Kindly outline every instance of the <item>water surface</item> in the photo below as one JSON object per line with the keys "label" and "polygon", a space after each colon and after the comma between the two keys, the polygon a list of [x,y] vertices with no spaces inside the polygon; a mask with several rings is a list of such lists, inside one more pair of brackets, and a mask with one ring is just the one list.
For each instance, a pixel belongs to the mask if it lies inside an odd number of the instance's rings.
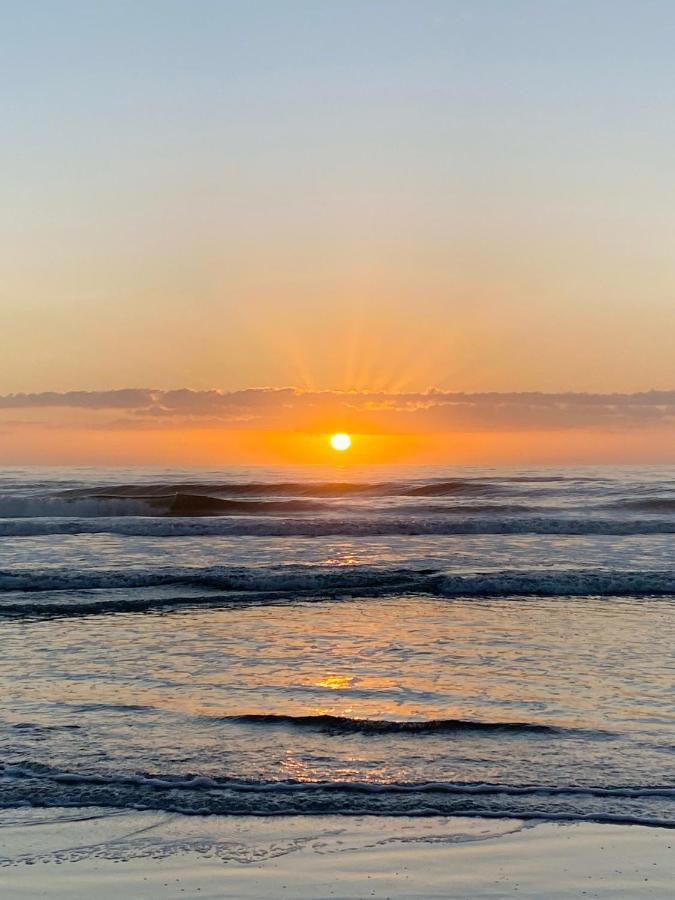
{"label": "water surface", "polygon": [[4,470],[0,475],[0,683],[5,700],[0,723],[0,803],[6,806],[94,806],[220,813],[303,813],[454,814],[638,822],[674,825],[675,669],[674,479],[672,469],[406,469],[391,470]]}

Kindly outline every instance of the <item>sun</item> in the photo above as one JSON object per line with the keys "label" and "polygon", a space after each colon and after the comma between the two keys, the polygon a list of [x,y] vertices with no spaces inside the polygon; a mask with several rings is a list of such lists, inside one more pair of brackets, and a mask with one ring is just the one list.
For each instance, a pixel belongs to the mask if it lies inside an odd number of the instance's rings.
{"label": "sun", "polygon": [[332,434],[330,438],[330,443],[332,448],[337,451],[345,451],[349,449],[352,443],[351,438],[349,435],[343,432],[337,432],[339,433]]}

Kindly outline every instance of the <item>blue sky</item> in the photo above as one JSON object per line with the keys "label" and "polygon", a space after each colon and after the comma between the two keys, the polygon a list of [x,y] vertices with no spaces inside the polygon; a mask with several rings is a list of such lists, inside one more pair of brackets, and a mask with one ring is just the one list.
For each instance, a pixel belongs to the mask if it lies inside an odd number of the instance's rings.
{"label": "blue sky", "polygon": [[675,6],[665,2],[282,2],[136,2],[0,2],[3,47],[0,75],[3,276],[0,280],[0,322],[8,344],[0,372],[4,390],[107,389],[127,386],[240,388],[250,385],[422,389],[430,385],[462,390],[638,390],[671,386],[674,313],[675,143]]}

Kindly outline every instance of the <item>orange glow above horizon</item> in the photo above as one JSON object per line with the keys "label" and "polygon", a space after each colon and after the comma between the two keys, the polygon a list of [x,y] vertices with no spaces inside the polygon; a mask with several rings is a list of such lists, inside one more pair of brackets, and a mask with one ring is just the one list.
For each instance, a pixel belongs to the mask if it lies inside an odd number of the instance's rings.
{"label": "orange glow above horizon", "polygon": [[57,428],[37,421],[30,427],[6,427],[0,447],[0,463],[7,465],[47,464],[66,465],[273,465],[277,464],[351,466],[378,464],[455,464],[460,465],[669,462],[675,454],[675,429],[642,429],[629,432],[603,433],[590,429],[559,431],[464,432],[451,434],[374,434],[359,432],[348,453],[334,451],[330,442],[331,433],[300,430],[233,430],[214,428],[184,428],[130,429],[100,426],[94,428],[82,421],[73,421],[69,427]]}

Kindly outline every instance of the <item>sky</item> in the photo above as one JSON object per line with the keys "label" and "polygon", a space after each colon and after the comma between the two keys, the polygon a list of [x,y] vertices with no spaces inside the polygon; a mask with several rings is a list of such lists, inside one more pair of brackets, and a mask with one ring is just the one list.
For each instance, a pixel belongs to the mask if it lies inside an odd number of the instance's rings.
{"label": "sky", "polygon": [[[668,0],[441,0],[198,0],[0,1],[3,52],[0,56],[0,335],[0,396],[29,395],[25,403],[0,402],[0,462],[325,461],[314,438],[342,427],[360,432],[363,460],[506,461],[674,461],[675,207],[675,6]],[[277,406],[237,418],[200,401],[168,410],[155,398],[182,391],[234,399],[251,390]],[[119,390],[155,392],[145,407],[69,405],[75,391],[109,397]],[[586,414],[599,404],[567,396],[605,395],[601,408],[618,414]],[[650,391],[671,392],[646,402],[619,399]],[[504,394],[486,414],[485,394]],[[45,393],[62,395],[62,403],[40,404]]]}

